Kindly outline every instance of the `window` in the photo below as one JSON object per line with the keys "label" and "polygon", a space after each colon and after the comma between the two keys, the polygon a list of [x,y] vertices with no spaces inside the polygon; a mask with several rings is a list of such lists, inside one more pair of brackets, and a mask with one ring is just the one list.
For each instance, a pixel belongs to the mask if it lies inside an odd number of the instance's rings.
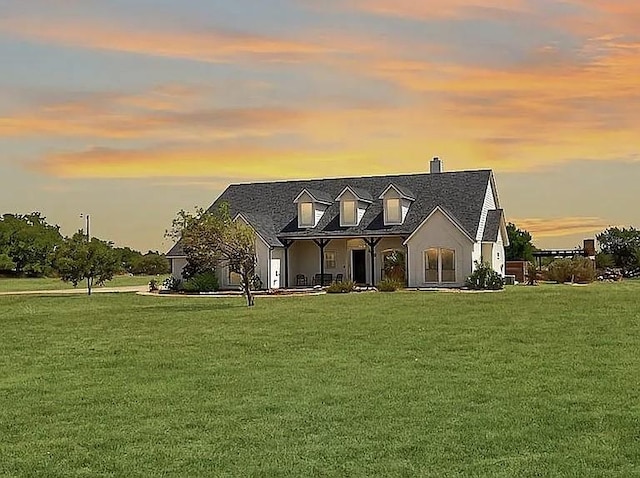
{"label": "window", "polygon": [[239,274],[235,272],[229,271],[228,282],[229,285],[238,285],[238,286],[242,284],[242,276]]}
{"label": "window", "polygon": [[341,216],[341,225],[346,226],[357,225],[357,218],[356,216],[357,212],[356,201],[350,200],[343,200],[341,203],[342,207]]}
{"label": "window", "polygon": [[425,283],[456,283],[455,258],[455,250],[446,248],[430,248],[424,252],[425,268]]}
{"label": "window", "polygon": [[314,211],[313,203],[309,202],[301,202],[299,205],[299,225],[305,227],[311,227],[315,226],[315,222]]}
{"label": "window", "polygon": [[324,254],[325,269],[335,269],[336,267],[336,255],[335,251],[325,251]]}
{"label": "window", "polygon": [[401,200],[398,198],[388,198],[385,202],[385,224],[401,224],[402,222]]}
{"label": "window", "polygon": [[425,282],[432,283],[439,282],[438,277],[438,249],[431,248],[425,251]]}
{"label": "window", "polygon": [[455,282],[455,251],[450,249],[440,249],[441,269],[441,282],[446,283],[450,283]]}

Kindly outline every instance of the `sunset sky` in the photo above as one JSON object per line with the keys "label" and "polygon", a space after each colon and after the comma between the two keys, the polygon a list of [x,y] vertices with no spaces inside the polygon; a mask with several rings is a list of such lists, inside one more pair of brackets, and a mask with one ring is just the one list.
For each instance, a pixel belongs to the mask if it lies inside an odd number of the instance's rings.
{"label": "sunset sky", "polygon": [[610,225],[640,227],[640,0],[151,0],[0,0],[0,213],[40,211],[67,235],[82,227],[81,213],[90,213],[93,235],[142,250],[170,248],[164,234],[177,210],[209,205],[230,182],[424,172],[432,155],[442,157],[445,170],[493,168],[507,219],[532,232],[537,246],[571,248]]}

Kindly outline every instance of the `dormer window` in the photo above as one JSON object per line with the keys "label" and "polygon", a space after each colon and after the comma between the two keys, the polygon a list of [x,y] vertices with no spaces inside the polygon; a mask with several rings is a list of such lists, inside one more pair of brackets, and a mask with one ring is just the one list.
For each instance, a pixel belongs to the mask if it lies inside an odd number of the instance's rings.
{"label": "dormer window", "polygon": [[385,200],[384,214],[385,212],[385,224],[402,224],[402,215],[401,202],[400,198],[389,198]]}
{"label": "dormer window", "polygon": [[312,228],[316,227],[323,216],[325,212],[332,203],[331,196],[323,192],[309,189],[304,189],[294,200],[298,207],[298,228]]}
{"label": "dormer window", "polygon": [[372,202],[372,196],[368,192],[358,188],[347,186],[338,196],[335,200],[340,202],[340,226],[343,227],[357,226],[364,215],[367,208]]}
{"label": "dormer window", "polygon": [[384,225],[399,225],[403,224],[412,202],[415,201],[415,196],[405,188],[392,184],[390,184],[383,192],[380,196],[379,199],[383,200],[384,218]]}
{"label": "dormer window", "polygon": [[315,221],[314,206],[312,202],[299,202],[299,225],[302,227],[315,227]]}
{"label": "dormer window", "polygon": [[357,225],[356,206],[356,201],[352,200],[344,200],[341,204],[341,225],[346,226],[352,226]]}

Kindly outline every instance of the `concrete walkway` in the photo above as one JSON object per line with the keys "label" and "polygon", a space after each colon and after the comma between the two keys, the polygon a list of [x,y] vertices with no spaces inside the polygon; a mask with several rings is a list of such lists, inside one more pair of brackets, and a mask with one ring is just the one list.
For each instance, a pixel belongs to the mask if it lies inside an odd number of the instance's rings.
{"label": "concrete walkway", "polygon": [[[87,294],[87,289],[79,286],[79,287],[71,289],[47,290],[21,291],[16,291],[0,292],[0,296],[23,295],[49,295],[72,294]],[[92,288],[92,294],[97,293],[131,293],[148,291],[148,285],[141,285],[139,286],[109,287],[98,287]]]}

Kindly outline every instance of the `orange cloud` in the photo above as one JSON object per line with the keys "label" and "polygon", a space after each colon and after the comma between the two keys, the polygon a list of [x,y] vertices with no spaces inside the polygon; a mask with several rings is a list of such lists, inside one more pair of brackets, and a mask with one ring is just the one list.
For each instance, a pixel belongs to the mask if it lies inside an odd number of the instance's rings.
{"label": "orange cloud", "polygon": [[[67,153],[51,155],[32,165],[35,170],[63,178],[73,178],[96,177],[105,178],[200,177],[229,177],[253,179],[258,178],[267,179],[317,177],[320,170],[323,176],[344,175],[344,164],[349,164],[356,168],[367,164],[369,169],[373,171],[365,154],[346,152],[336,154],[329,154],[319,151],[299,151],[268,149],[249,149],[217,148],[213,147],[209,149],[204,148],[127,150],[119,150],[108,148],[95,148],[77,153]],[[381,173],[385,170],[381,166],[377,172]]]}
{"label": "orange cloud", "polygon": [[530,10],[525,0],[431,0],[427,2],[419,0],[349,0],[339,6],[379,15],[401,17],[415,19],[451,18],[471,17],[498,16],[507,12],[526,12]]}
{"label": "orange cloud", "polygon": [[119,25],[110,25],[99,23],[65,23],[58,21],[37,21],[25,19],[0,19],[0,31],[22,38],[77,47],[98,49],[173,58],[181,58],[205,62],[222,63],[243,60],[277,62],[296,62],[312,56],[328,53],[328,48],[299,41],[264,37],[256,35],[207,30],[203,31],[161,31],[134,29]]}
{"label": "orange cloud", "polygon": [[602,231],[610,226],[604,219],[597,217],[560,217],[558,218],[520,218],[511,220],[518,228],[526,230],[530,232],[534,238],[544,238],[565,236],[582,233],[591,234]]}

